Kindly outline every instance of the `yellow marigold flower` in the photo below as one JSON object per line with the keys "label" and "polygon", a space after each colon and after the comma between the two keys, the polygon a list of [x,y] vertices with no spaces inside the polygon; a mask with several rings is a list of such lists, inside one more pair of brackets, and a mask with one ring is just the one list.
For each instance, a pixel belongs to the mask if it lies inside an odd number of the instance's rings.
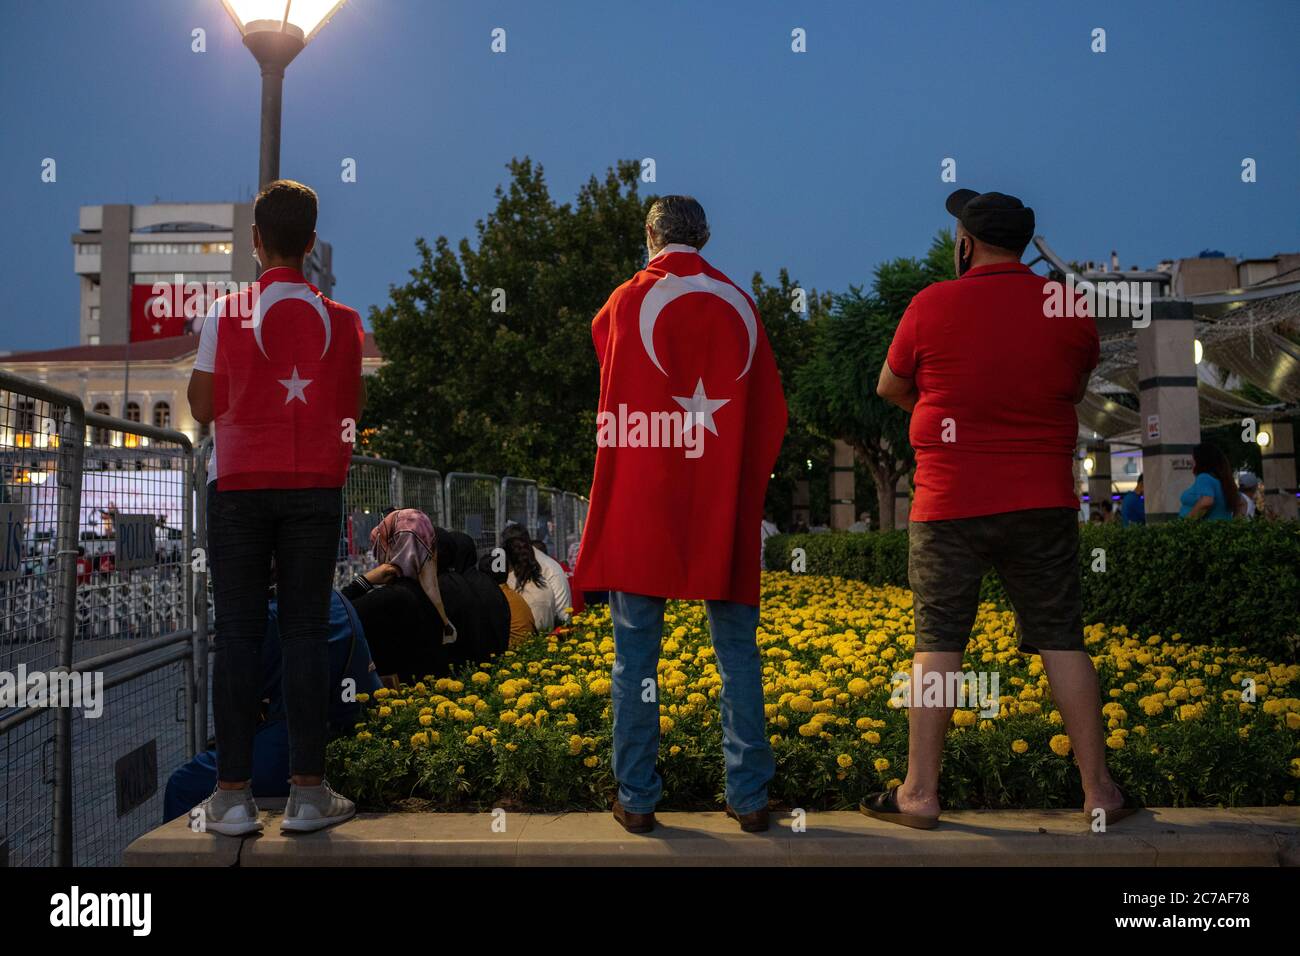
{"label": "yellow marigold flower", "polygon": [[582,761],[584,765],[589,768],[595,768],[599,763],[599,758],[593,754]]}
{"label": "yellow marigold flower", "polygon": [[850,680],[847,686],[848,693],[856,697],[863,697],[869,692],[870,688],[869,682],[861,678],[855,678]]}
{"label": "yellow marigold flower", "polygon": [[382,706],[378,708],[378,716],[382,717],[386,717],[391,716],[392,712],[392,708],[388,706]]}
{"label": "yellow marigold flower", "polygon": [[1049,743],[1050,749],[1059,756],[1065,757],[1070,753],[1071,745],[1068,735],[1060,734],[1052,737]]}
{"label": "yellow marigold flower", "polygon": [[677,745],[672,745],[669,749],[670,756],[676,756],[680,754],[682,748]]}
{"label": "yellow marigold flower", "polygon": [[506,750],[510,752],[514,752],[518,749],[517,745],[513,742],[507,742],[505,745]]}
{"label": "yellow marigold flower", "polygon": [[428,714],[422,714],[418,719],[421,726],[427,727],[431,725],[434,719],[432,715]]}
{"label": "yellow marigold flower", "polygon": [[356,699],[358,702],[365,703],[370,700],[370,695],[364,692],[356,694]]}
{"label": "yellow marigold flower", "polygon": [[569,753],[574,756],[579,755],[582,751],[583,748],[582,737],[578,735],[572,735],[569,740]]}
{"label": "yellow marigold flower", "polygon": [[491,679],[490,675],[482,671],[477,671],[471,677],[471,681],[476,684],[483,685],[490,683]]}
{"label": "yellow marigold flower", "polygon": [[1021,739],[1017,739],[1012,742],[1011,748],[1015,754],[1023,754],[1030,748],[1026,740]]}
{"label": "yellow marigold flower", "polygon": [[955,726],[963,728],[973,726],[977,720],[977,716],[973,711],[965,710],[954,710],[952,718],[952,722]]}
{"label": "yellow marigold flower", "polygon": [[853,762],[852,758],[848,754],[840,753],[837,758],[837,763],[840,768],[847,769],[852,766]]}
{"label": "yellow marigold flower", "polygon": [[672,718],[667,716],[660,716],[660,732],[665,734],[672,730],[674,726],[674,722]]}
{"label": "yellow marigold flower", "polygon": [[368,731],[360,731],[356,736],[357,740],[367,741],[372,739],[373,737],[372,733]]}
{"label": "yellow marigold flower", "polygon": [[878,772],[884,772],[890,768],[890,762],[884,758],[878,758],[873,762],[874,769]]}
{"label": "yellow marigold flower", "polygon": [[499,722],[503,724],[513,724],[519,719],[519,715],[514,710],[507,710],[501,712],[498,716]]}
{"label": "yellow marigold flower", "polygon": [[1117,735],[1112,735],[1106,739],[1106,745],[1111,749],[1117,750],[1125,748],[1125,737]]}

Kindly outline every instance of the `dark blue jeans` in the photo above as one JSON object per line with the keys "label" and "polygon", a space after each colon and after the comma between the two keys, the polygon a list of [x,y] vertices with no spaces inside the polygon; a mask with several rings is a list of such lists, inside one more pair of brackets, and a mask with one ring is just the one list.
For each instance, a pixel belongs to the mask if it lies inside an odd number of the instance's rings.
{"label": "dark blue jeans", "polygon": [[341,488],[217,491],[210,484],[208,502],[208,556],[215,606],[213,705],[218,755],[218,779],[223,782],[245,782],[253,776],[253,743],[264,686],[262,643],[267,634],[268,598],[274,558],[282,659],[283,694],[290,742],[291,774],[320,775],[324,773],[330,682],[327,640],[330,602],[342,517]]}

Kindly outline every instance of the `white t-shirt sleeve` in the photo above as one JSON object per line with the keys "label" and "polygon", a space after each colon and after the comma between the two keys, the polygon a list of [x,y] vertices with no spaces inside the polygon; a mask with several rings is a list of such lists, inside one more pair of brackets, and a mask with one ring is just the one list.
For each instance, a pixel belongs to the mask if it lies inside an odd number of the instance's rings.
{"label": "white t-shirt sleeve", "polygon": [[554,559],[534,548],[535,553],[542,567],[544,580],[552,595],[556,621],[567,622],[569,617],[568,610],[571,605],[571,596],[568,581],[562,567]]}
{"label": "white t-shirt sleeve", "polygon": [[210,373],[215,372],[219,323],[218,316],[222,299],[217,299],[208,311],[201,330],[198,348],[193,367],[195,371]]}

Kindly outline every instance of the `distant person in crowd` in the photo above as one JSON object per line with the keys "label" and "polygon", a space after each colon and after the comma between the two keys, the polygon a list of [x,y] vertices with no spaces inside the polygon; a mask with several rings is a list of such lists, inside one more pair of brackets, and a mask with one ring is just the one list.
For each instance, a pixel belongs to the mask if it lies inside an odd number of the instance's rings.
{"label": "distant person in crowd", "polygon": [[434,529],[427,515],[415,508],[388,512],[371,532],[371,545],[377,565],[368,572],[355,575],[342,593],[354,605],[366,631],[380,676],[410,683],[429,676],[444,676],[450,671],[451,649],[458,636],[448,616],[439,587],[440,570]]}
{"label": "distant person in crowd", "polygon": [[472,538],[464,532],[452,532],[455,560],[452,570],[463,576],[475,598],[481,642],[480,652],[482,656],[477,663],[482,663],[508,649],[511,617],[508,600],[492,577],[479,571],[477,548]]}
{"label": "distant person in crowd", "polygon": [[526,603],[530,609],[537,630],[543,633],[551,632],[556,625],[556,606],[553,593],[547,584],[537,553],[526,536],[513,536],[502,540],[508,572],[508,584]]}
{"label": "distant person in crowd", "polygon": [[774,520],[770,511],[765,511],[762,523],[760,527],[760,568],[764,567],[765,557],[765,548],[767,540],[775,535],[779,534],[779,528]]}
{"label": "distant person in crowd", "polygon": [[490,658],[493,639],[478,591],[459,569],[465,566],[464,544],[457,541],[456,533],[444,528],[435,528],[435,536],[438,565],[438,587],[443,599],[448,621],[453,625],[457,633],[457,639],[448,649],[450,666],[454,669],[466,664],[478,664]]}
{"label": "distant person in crowd", "polygon": [[340,423],[359,420],[364,403],[361,356],[364,333],[358,312],[322,296],[303,276],[303,262],[315,244],[317,194],[300,183],[278,179],[263,188],[253,203],[252,248],[262,270],[255,287],[217,299],[204,320],[187,396],[196,422],[214,424],[214,451],[209,467],[208,557],[215,604],[213,708],[219,759],[218,788],[199,807],[207,831],[240,836],[262,829],[250,786],[272,559],[278,572],[280,634],[285,676],[284,696],[291,750],[292,785],[280,829],[286,832],[313,831],[348,820],[356,806],[325,783],[326,716],[331,696],[327,639],[333,577],[342,524],[342,493],[353,449]]}
{"label": "distant person in crowd", "polygon": [[[508,541],[519,536],[533,549],[535,558],[541,569],[545,587],[550,591],[552,599],[552,610],[551,619],[556,623],[567,623],[572,604],[570,588],[567,577],[562,566],[544,551],[536,547],[525,528],[517,524],[508,526],[501,535],[501,543],[504,548]],[[517,582],[512,579],[510,585],[523,592]],[[539,629],[550,630],[554,625],[544,628],[538,621]]]}
{"label": "distant person in crowd", "polygon": [[1257,499],[1260,486],[1259,478],[1252,472],[1244,469],[1238,476],[1239,493],[1242,499],[1242,510],[1240,516],[1250,519],[1254,518],[1258,511]]}
{"label": "distant person in crowd", "polygon": [[909,759],[903,784],[869,796],[860,806],[865,814],[897,824],[928,829],[938,825],[940,760],[955,704],[973,705],[948,695],[937,707],[920,692],[927,675],[943,675],[943,687],[959,685],[963,656],[979,606],[981,581],[989,569],[998,571],[1016,613],[1021,652],[1040,655],[1080,769],[1085,813],[1104,812],[1109,824],[1134,811],[1135,805],[1111,778],[1106,765],[1099,680],[1083,641],[1078,509],[1073,468],[1078,427],[1075,405],[1083,399],[1100,351],[1095,322],[1074,308],[1065,317],[1050,315],[1044,305],[1055,288],[1019,261],[1034,232],[1034,212],[1013,196],[960,189],[948,196],[947,209],[957,220],[954,248],[956,280],[936,282],[914,296],[900,321],[879,376],[878,394],[911,414],[909,437],[916,454],[915,495],[909,518],[909,579],[913,592],[915,648],[911,689]]}
{"label": "distant person in crowd", "polygon": [[631,834],[653,831],[655,807],[662,794],[662,780],[656,769],[661,727],[658,699],[645,693],[657,678],[667,598],[705,600],[719,675],[726,811],[747,833],[768,830],[768,786],[775,769],[765,721],[761,657],[756,641],[760,596],[760,554],[763,510],[769,478],[786,430],[787,412],[779,374],[758,312],[749,296],[699,254],[710,235],[704,210],[693,197],[674,195],[655,199],[646,216],[647,266],[615,290],[592,322],[593,341],[600,366],[599,422],[612,420],[624,406],[641,414],[671,408],[677,415],[679,442],[644,444],[598,438],[592,489],[575,580],[583,589],[608,590],[616,653],[612,671],[613,773],[619,785],[613,816]]}
{"label": "distant person in crowd", "polygon": [[494,559],[492,554],[485,554],[478,562],[478,570],[488,576],[495,582],[507,603],[510,615],[508,641],[508,649],[514,649],[538,632],[531,609],[526,601],[507,582],[508,574],[505,570],[493,571]]}
{"label": "distant person in crowd", "polygon": [[1120,518],[1122,526],[1139,525],[1145,524],[1144,491],[1143,477],[1139,474],[1134,488],[1123,496],[1120,509]]}
{"label": "distant person in crowd", "polygon": [[1207,521],[1230,520],[1236,515],[1244,513],[1244,506],[1226,456],[1218,446],[1204,441],[1193,448],[1193,482],[1180,496],[1179,517]]}
{"label": "distant person in crowd", "polygon": [[856,521],[849,526],[847,530],[854,533],[865,533],[871,531],[871,516],[869,512],[863,510],[859,515]]}
{"label": "distant person in crowd", "polygon": [[[261,701],[254,738],[251,789],[254,798],[281,798],[289,795],[290,747],[283,693],[283,668],[278,621],[278,600],[270,601],[266,637],[262,645]],[[340,688],[345,679],[353,680],[356,694],[372,694],[381,684],[360,617],[351,603],[335,590],[330,598],[328,650],[330,686]],[[218,752],[212,745],[173,772],[165,787],[163,823],[184,815],[214,789],[217,782]],[[353,695],[330,694],[327,722],[329,740],[353,733],[362,706]]]}

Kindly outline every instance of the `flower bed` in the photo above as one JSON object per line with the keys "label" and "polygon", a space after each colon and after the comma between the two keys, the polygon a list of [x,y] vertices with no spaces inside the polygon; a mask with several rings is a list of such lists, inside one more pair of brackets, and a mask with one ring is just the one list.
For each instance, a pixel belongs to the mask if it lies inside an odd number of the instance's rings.
{"label": "flower bed", "polygon": [[[604,809],[616,788],[610,770],[610,669],[615,652],[607,606],[576,616],[570,627],[542,636],[480,669],[375,695],[354,735],[329,745],[330,782],[368,809],[469,809],[499,806],[522,809]],[[1241,648],[1190,646],[1177,635],[1136,635],[1122,625],[1093,624],[1086,629],[1086,643],[1101,673],[1111,769],[1147,805],[1269,805],[1294,801],[1300,772],[1300,665],[1272,663]],[[852,808],[863,794],[902,778],[906,761],[906,712],[889,705],[894,674],[909,669],[913,646],[910,591],[833,577],[767,573],[758,641],[764,659],[767,720],[778,767],[770,795],[786,807]],[[1017,653],[1013,614],[983,604],[965,660],[968,669],[998,676],[1001,698],[997,716],[982,717],[973,709],[956,710],[946,749],[941,799],[947,808],[1072,807],[1082,803],[1078,775],[1038,657]],[[702,603],[669,602],[660,672],[662,809],[718,808],[723,785],[718,676]],[[1243,687],[1253,683],[1254,702],[1243,700]]]}

